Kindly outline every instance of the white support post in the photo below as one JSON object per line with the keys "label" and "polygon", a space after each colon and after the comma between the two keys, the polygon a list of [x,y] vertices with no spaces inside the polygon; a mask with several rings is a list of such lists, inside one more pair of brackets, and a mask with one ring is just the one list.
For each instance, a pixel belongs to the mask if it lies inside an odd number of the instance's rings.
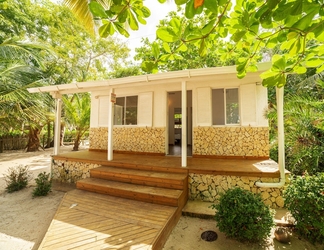
{"label": "white support post", "polygon": [[181,138],[181,155],[182,167],[187,167],[187,90],[186,81],[183,81],[182,84],[182,119]]}
{"label": "white support post", "polygon": [[61,118],[62,102],[61,95],[55,95],[56,105],[55,125],[54,143],[54,155],[58,155],[59,154],[60,144],[61,126]]}
{"label": "white support post", "polygon": [[114,89],[112,88],[110,92],[109,112],[108,127],[108,161],[114,160],[113,159],[113,136],[114,112],[114,102],[112,101],[112,97],[114,94]]}

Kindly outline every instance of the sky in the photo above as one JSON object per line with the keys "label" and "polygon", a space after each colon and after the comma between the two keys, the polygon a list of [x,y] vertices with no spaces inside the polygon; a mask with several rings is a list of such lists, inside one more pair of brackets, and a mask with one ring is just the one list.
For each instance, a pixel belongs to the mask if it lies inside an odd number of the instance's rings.
{"label": "sky", "polygon": [[138,31],[131,31],[130,33],[130,37],[128,38],[122,38],[127,44],[128,46],[131,50],[131,56],[132,58],[135,54],[135,48],[141,46],[141,39],[146,37],[150,39],[150,41],[151,41],[155,40],[156,36],[156,25],[158,25],[159,21],[165,18],[170,11],[174,11],[176,10],[176,6],[174,2],[175,1],[170,1],[163,4],[161,4],[156,0],[146,0],[143,4],[149,8],[151,12],[151,16],[147,19],[147,24],[145,25],[140,25],[140,27]]}

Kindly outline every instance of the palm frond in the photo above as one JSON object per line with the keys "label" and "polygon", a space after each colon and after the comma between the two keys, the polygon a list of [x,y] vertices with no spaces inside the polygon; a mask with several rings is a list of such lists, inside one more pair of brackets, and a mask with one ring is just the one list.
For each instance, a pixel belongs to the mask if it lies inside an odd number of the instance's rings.
{"label": "palm frond", "polygon": [[[84,26],[90,33],[94,34],[95,30],[95,23],[92,15],[89,9],[88,4],[88,0],[64,0],[63,3],[65,5],[72,11],[77,18]],[[113,0],[97,0],[98,3],[102,4],[105,8],[109,8],[110,5],[111,7],[112,1]]]}

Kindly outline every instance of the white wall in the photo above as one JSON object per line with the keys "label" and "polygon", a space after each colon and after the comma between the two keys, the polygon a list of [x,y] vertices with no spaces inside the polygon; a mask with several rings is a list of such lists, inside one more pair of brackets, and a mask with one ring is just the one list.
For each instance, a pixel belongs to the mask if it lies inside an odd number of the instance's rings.
{"label": "white wall", "polygon": [[[251,74],[240,80],[233,74],[228,74],[217,77],[209,77],[204,79],[188,79],[187,86],[187,90],[192,90],[192,99],[193,127],[200,126],[212,126],[211,92],[215,88],[232,88],[239,87],[241,125],[246,126],[268,126],[268,123],[264,116],[264,112],[267,106],[267,89],[258,84],[261,80],[257,74]],[[171,116],[168,110],[168,92],[172,92],[181,91],[181,81],[178,83],[158,84],[146,86],[136,86],[129,88],[124,88],[114,89],[117,97],[122,96],[139,95],[138,114],[138,126],[167,127],[167,123]],[[109,88],[108,90],[97,92],[92,92],[91,113],[91,127],[107,127],[108,123],[108,104]],[[182,104],[177,104],[180,108]],[[181,98],[177,98],[180,102]]]}

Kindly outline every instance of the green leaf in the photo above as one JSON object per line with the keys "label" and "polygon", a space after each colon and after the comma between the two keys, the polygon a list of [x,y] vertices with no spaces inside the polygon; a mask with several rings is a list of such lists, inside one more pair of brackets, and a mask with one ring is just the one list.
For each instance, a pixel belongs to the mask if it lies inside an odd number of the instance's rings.
{"label": "green leaf", "polygon": [[104,18],[108,18],[108,16],[105,11],[105,10],[102,5],[97,2],[93,1],[92,0],[89,4],[89,8],[92,14],[96,17]]}
{"label": "green leaf", "polygon": [[185,50],[186,52],[188,48],[187,48],[186,44],[182,43],[177,49],[177,50],[185,52]]}
{"label": "green leaf", "polygon": [[290,11],[290,15],[298,15],[302,14],[303,5],[303,1],[297,0],[299,1],[294,1],[293,3],[295,4],[291,7]]}
{"label": "green leaf", "polygon": [[316,73],[318,74],[323,72],[324,70],[324,64],[321,65],[321,66],[316,69]]}
{"label": "green leaf", "polygon": [[216,0],[205,0],[204,5],[205,7],[213,13],[216,14],[218,14],[218,1]]}
{"label": "green leaf", "polygon": [[170,54],[165,54],[167,55],[162,55],[159,59],[161,60],[159,61],[163,61],[167,62],[169,60],[170,56]]}
{"label": "green leaf", "polygon": [[297,21],[292,27],[293,28],[297,29],[304,30],[308,27],[309,27],[314,17],[317,13],[317,10],[314,10],[312,11]]}
{"label": "green leaf", "polygon": [[181,24],[179,19],[177,18],[172,18],[170,22],[170,25],[173,29],[175,33],[179,36],[181,33]]}
{"label": "green leaf", "polygon": [[277,5],[279,2],[280,4],[280,0],[268,0],[267,3],[268,8],[270,9],[274,9]]}
{"label": "green leaf", "polygon": [[183,60],[183,57],[179,54],[173,54],[175,59],[179,60]]}
{"label": "green leaf", "polygon": [[258,71],[258,67],[255,65],[250,65],[247,67],[247,71],[250,72],[257,72]]}
{"label": "green leaf", "polygon": [[324,62],[324,60],[321,58],[312,58],[308,60],[305,63],[307,67],[317,67],[323,64]]}
{"label": "green leaf", "polygon": [[155,58],[156,60],[158,58],[160,53],[160,49],[158,43],[157,42],[153,42],[152,47],[152,51]]}
{"label": "green leaf", "polygon": [[264,72],[261,74],[260,75],[261,78],[264,79],[270,78],[278,75],[279,73],[276,71],[272,71],[271,69],[269,70],[268,70]]}
{"label": "green leaf", "polygon": [[113,35],[115,31],[115,30],[111,23],[110,22],[103,25],[99,28],[99,33],[100,37],[106,38],[107,37],[109,36],[107,35]]}
{"label": "green leaf", "polygon": [[128,18],[129,25],[132,30],[138,30],[138,23],[135,17],[131,11],[128,11],[129,20]]}
{"label": "green leaf", "polygon": [[122,12],[118,15],[118,19],[120,23],[125,23],[128,17],[128,11],[124,11]]}
{"label": "green leaf", "polygon": [[205,35],[209,33],[213,30],[216,20],[217,19],[212,19],[209,23],[204,26],[202,30],[202,34]]}
{"label": "green leaf", "polygon": [[203,39],[200,41],[199,54],[201,57],[202,57],[206,56],[207,52],[207,48],[206,44],[205,39]]}
{"label": "green leaf", "polygon": [[307,68],[305,67],[299,66],[294,68],[294,72],[296,72],[298,74],[303,74],[307,72]]}
{"label": "green leaf", "polygon": [[286,76],[285,74],[280,72],[276,72],[276,74],[270,77],[266,78],[263,79],[262,84],[263,86],[268,87],[274,87],[272,86],[283,87],[285,85],[286,81]]}
{"label": "green leaf", "polygon": [[193,18],[196,13],[196,9],[194,7],[194,0],[189,0],[189,2],[187,2],[185,9],[185,14],[186,18],[191,19]]}
{"label": "green leaf", "polygon": [[171,53],[171,50],[169,44],[165,42],[163,42],[163,46],[164,50],[168,53]]}
{"label": "green leaf", "polygon": [[141,9],[143,14],[145,18],[148,18],[151,14],[150,10],[146,7],[144,6],[143,5]]}
{"label": "green leaf", "polygon": [[188,2],[190,0],[175,0],[175,3],[178,5],[182,5]]}
{"label": "green leaf", "polygon": [[150,61],[144,61],[143,63],[142,61],[141,68],[144,70],[142,71],[148,72],[150,73],[154,71],[154,69],[156,66],[156,64],[154,62]]}
{"label": "green leaf", "polygon": [[158,38],[159,37],[162,40],[166,42],[174,42],[178,40],[178,37],[174,34],[175,33],[171,31],[165,27],[163,27],[158,29],[157,29],[156,33]]}
{"label": "green leaf", "polygon": [[284,71],[286,66],[286,61],[284,55],[277,55],[277,54],[272,57],[272,68],[273,68],[280,71]]}
{"label": "green leaf", "polygon": [[260,22],[262,27],[265,28],[272,28],[273,24],[272,23],[272,11],[270,10],[268,10],[262,14],[260,18]]}
{"label": "green leaf", "polygon": [[128,32],[120,23],[115,22],[112,24],[114,24],[118,32],[122,35],[123,35],[128,38],[130,36]]}
{"label": "green leaf", "polygon": [[239,42],[246,33],[246,31],[237,31],[232,35],[231,39],[235,42]]}

